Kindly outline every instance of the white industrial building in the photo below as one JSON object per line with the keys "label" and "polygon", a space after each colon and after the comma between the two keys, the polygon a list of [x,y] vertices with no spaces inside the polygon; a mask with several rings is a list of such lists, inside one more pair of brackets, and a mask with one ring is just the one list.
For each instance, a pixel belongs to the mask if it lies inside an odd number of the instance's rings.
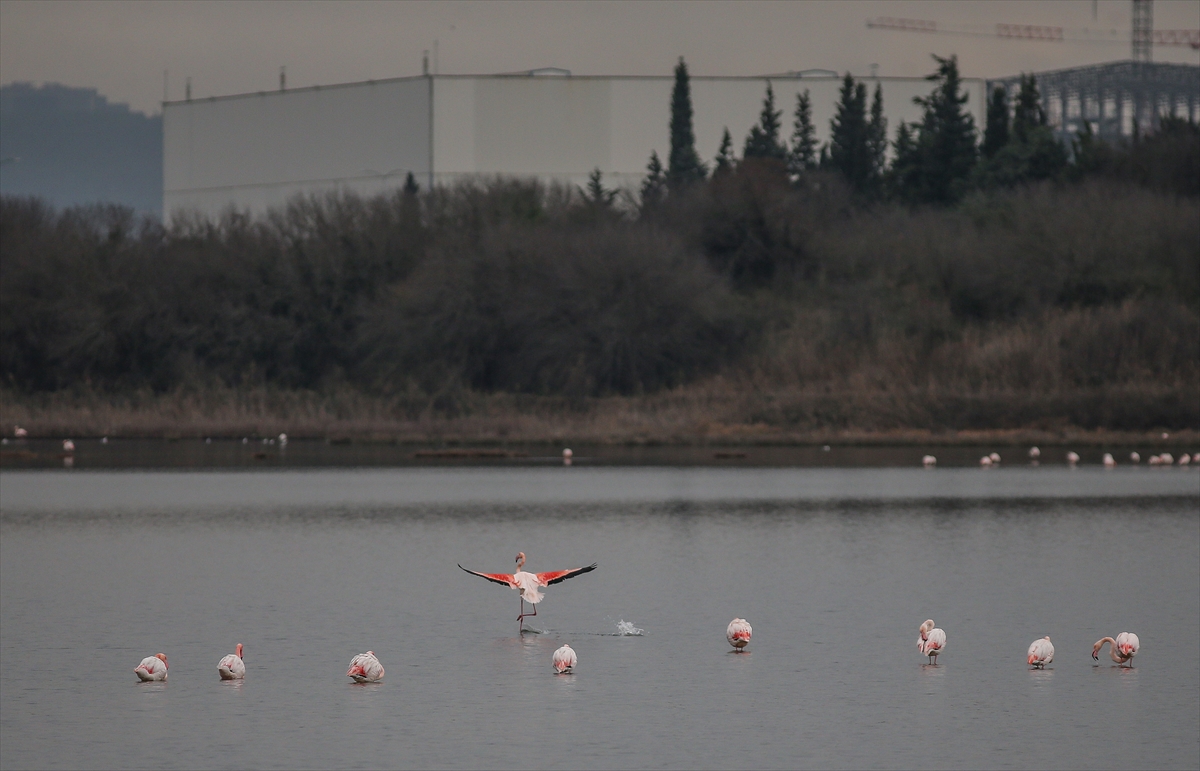
{"label": "white industrial building", "polygon": [[[609,187],[637,188],[653,150],[667,163],[672,76],[572,76],[564,70],[548,69],[513,75],[431,75],[164,103],[164,218],[188,210],[212,215],[230,207],[261,213],[297,194],[341,190],[372,194],[401,186],[411,171],[423,188],[478,176],[507,175],[582,184],[593,169],[600,168]],[[690,77],[697,149],[706,161],[715,155],[727,126],[738,155],[750,127],[758,122],[767,83],[771,83],[782,118],[784,136],[790,136],[797,94],[809,90],[819,142],[828,140],[842,77],[827,70],[759,77]],[[871,92],[880,83],[891,137],[901,121],[918,121],[922,111],[913,98],[928,95],[935,85],[924,78],[862,77]],[[986,83],[980,79],[963,79],[967,105],[980,129],[984,125]]]}

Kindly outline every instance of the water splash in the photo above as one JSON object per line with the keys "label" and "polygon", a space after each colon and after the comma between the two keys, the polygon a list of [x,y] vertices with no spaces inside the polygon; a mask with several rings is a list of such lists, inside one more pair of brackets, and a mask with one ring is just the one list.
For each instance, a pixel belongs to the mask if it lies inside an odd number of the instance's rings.
{"label": "water splash", "polygon": [[616,636],[640,636],[644,635],[644,630],[635,626],[632,622],[628,622],[622,619],[617,622],[617,629]]}

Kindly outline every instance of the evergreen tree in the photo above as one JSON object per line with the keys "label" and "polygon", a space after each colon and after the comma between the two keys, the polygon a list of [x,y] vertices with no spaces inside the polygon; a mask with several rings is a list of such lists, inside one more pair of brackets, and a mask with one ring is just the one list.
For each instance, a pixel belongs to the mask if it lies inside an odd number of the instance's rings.
{"label": "evergreen tree", "polygon": [[896,138],[893,144],[894,159],[886,177],[886,185],[890,193],[902,198],[907,191],[913,188],[917,183],[916,177],[919,171],[920,164],[916,141],[912,130],[908,124],[901,122],[898,128]]}
{"label": "evergreen tree", "polygon": [[597,167],[591,172],[587,186],[583,193],[584,198],[588,205],[595,208],[609,208],[617,194],[617,190],[607,190],[602,183],[602,171]]}
{"label": "evergreen tree", "polygon": [[887,153],[887,120],[883,111],[883,100],[881,86],[877,83],[874,93],[870,113],[870,119],[867,125],[867,145],[869,161],[869,184],[872,190],[877,191],[886,169]]}
{"label": "evergreen tree", "polygon": [[982,149],[983,155],[987,158],[991,158],[1009,142],[1009,114],[1007,93],[1004,87],[998,85],[993,91],[987,109],[986,127]]}
{"label": "evergreen tree", "polygon": [[866,114],[866,86],[856,82],[848,72],[843,81],[840,97],[835,116],[831,121],[830,160],[834,168],[840,171],[856,190],[865,191],[869,186],[871,162]]}
{"label": "evergreen tree", "polygon": [[1022,75],[1017,99],[1014,111],[1012,132],[1016,140],[1022,142],[1028,141],[1032,133],[1036,128],[1047,125],[1047,117],[1041,103],[1035,76],[1031,75]]}
{"label": "evergreen tree", "polygon": [[[1034,76],[1022,75],[1014,111],[1011,131],[1006,142],[995,150],[976,171],[976,184],[981,187],[1011,186],[1032,181],[1055,178],[1067,171],[1067,151],[1055,136],[1042,106]],[[989,105],[989,132],[991,129],[993,105]],[[985,135],[985,149],[989,136]]]}
{"label": "evergreen tree", "polygon": [[671,142],[667,176],[669,186],[673,190],[678,190],[704,179],[707,172],[695,148],[695,138],[693,128],[693,111],[690,93],[689,75],[682,56],[675,69],[675,80],[672,95],[670,128]]}
{"label": "evergreen tree", "polygon": [[916,97],[913,101],[925,109],[918,131],[915,151],[918,164],[902,195],[910,201],[938,203],[952,203],[964,194],[976,160],[975,127],[973,117],[963,109],[968,97],[962,92],[956,57],[944,58],[933,55],[938,69],[926,78],[936,83],[934,91],[927,97]]}
{"label": "evergreen tree", "polygon": [[759,124],[752,127],[745,141],[743,157],[747,159],[756,158],[784,160],[786,156],[786,150],[780,141],[781,111],[775,109],[775,103],[772,85],[768,82]]}
{"label": "evergreen tree", "polygon": [[412,172],[411,171],[407,173],[403,187],[403,192],[410,195],[414,195],[419,192],[419,186]]}
{"label": "evergreen tree", "polygon": [[817,144],[814,126],[812,122],[810,94],[807,89],[802,93],[797,95],[794,129],[791,141],[791,147],[788,154],[788,173],[794,180],[807,171],[814,169],[817,164]]}
{"label": "evergreen tree", "polygon": [[653,151],[647,167],[647,175],[641,187],[642,211],[650,210],[662,203],[666,196],[667,186],[666,174],[656,151]]}
{"label": "evergreen tree", "polygon": [[732,148],[732,141],[730,133],[727,127],[724,130],[721,143],[717,154],[714,160],[714,176],[732,171],[736,161]]}

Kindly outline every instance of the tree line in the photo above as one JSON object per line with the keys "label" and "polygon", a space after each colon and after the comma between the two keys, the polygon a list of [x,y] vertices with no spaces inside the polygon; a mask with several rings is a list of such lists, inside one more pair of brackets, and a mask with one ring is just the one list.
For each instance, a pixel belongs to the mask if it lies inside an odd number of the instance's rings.
{"label": "tree line", "polygon": [[[862,197],[914,204],[952,205],[975,191],[1017,186],[1043,180],[1076,180],[1092,174],[1131,179],[1184,195],[1200,195],[1200,160],[1193,148],[1198,127],[1179,117],[1158,116],[1155,141],[1145,146],[1137,132],[1128,147],[1115,148],[1098,140],[1088,123],[1067,147],[1058,141],[1044,111],[1035,75],[1023,75],[1013,105],[1005,88],[996,85],[989,97],[982,136],[964,107],[969,97],[963,92],[956,57],[935,57],[936,69],[927,79],[935,85],[930,95],[914,99],[924,109],[921,121],[899,125],[890,144],[881,87],[877,83],[868,109],[868,87],[848,74],[844,76],[828,143],[818,146],[809,91],[798,93],[790,142],[782,138],[782,109],[777,109],[773,87],[768,83],[760,117],[745,138],[741,160],[734,154],[732,137],[726,128],[712,167],[713,176],[727,173],[740,162],[771,166],[799,185],[816,171],[836,171]],[[677,65],[671,104],[670,160],[666,168],[653,152],[641,192],[643,201],[655,205],[671,191],[678,193],[710,174],[695,150],[688,70],[682,57]]]}
{"label": "tree line", "polygon": [[[1200,130],[1185,122],[1163,121],[1156,131],[1115,147],[1083,135],[1069,154],[1054,141],[1027,78],[1011,120],[990,119],[979,145],[960,98],[954,61],[940,59],[922,123],[898,128],[888,163],[880,93],[868,103],[865,85],[845,79],[829,146],[817,148],[807,93],[799,96],[789,142],[769,89],[760,118],[736,158],[728,131],[711,169],[695,152],[685,65],[680,61],[671,108],[672,146],[665,167],[655,155],[639,200],[623,207],[597,171],[583,189],[510,178],[481,179],[423,191],[415,185],[369,199],[347,193],[300,196],[260,217],[230,210],[217,217],[180,217],[167,224],[113,205],[55,209],[33,198],[0,198],[0,377],[6,390],[29,394],[81,388],[115,392],[210,388],[354,389],[452,410],[465,392],[490,392],[577,397],[650,393],[714,376],[752,388],[953,390],[967,405],[980,393],[1121,390],[1126,419],[1191,424],[1200,419],[1189,398],[1164,399],[1162,388],[1188,394],[1200,380],[1200,228],[1193,170],[1200,155]],[[1111,425],[1113,400],[1100,400],[1079,415],[1082,423]],[[1057,336],[1051,349],[1039,344],[1038,333]]]}

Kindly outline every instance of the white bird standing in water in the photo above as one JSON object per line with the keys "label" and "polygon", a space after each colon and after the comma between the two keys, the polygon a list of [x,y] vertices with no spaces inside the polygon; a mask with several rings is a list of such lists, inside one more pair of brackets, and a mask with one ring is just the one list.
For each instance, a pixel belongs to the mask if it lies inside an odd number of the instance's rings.
{"label": "white bird standing in water", "polygon": [[372,651],[368,651],[353,658],[346,674],[358,683],[377,682],[385,676],[385,670],[381,663]]}
{"label": "white bird standing in water", "polygon": [[221,680],[227,680],[240,679],[244,678],[246,670],[243,658],[243,645],[239,642],[236,646],[236,652],[225,656],[218,662],[218,670]]}
{"label": "white bird standing in water", "polygon": [[936,628],[933,619],[926,619],[919,628],[918,648],[922,655],[927,656],[931,664],[936,664],[937,656],[944,651],[946,644],[946,633],[941,628]]}
{"label": "white bird standing in water", "polygon": [[1029,666],[1037,668],[1044,668],[1046,664],[1052,663],[1054,656],[1054,648],[1049,636],[1033,641],[1028,649],[1027,659]]}
{"label": "white bird standing in water", "polygon": [[1095,643],[1093,647],[1092,656],[1093,660],[1099,660],[1098,653],[1106,642],[1110,644],[1110,655],[1113,661],[1119,664],[1128,664],[1132,666],[1132,659],[1138,652],[1140,648],[1140,642],[1137,634],[1126,632],[1120,632],[1115,639],[1111,637],[1105,637]]}
{"label": "white bird standing in water", "polygon": [[553,666],[557,674],[569,673],[577,664],[578,660],[576,654],[568,644],[565,644],[553,653]]}
{"label": "white bird standing in water", "polygon": [[138,666],[134,670],[139,679],[143,681],[167,681],[168,667],[166,654],[159,653],[152,656],[144,658]]}
{"label": "white bird standing in water", "polygon": [[740,652],[747,646],[751,639],[752,635],[752,626],[744,619],[740,618],[736,618],[732,620],[727,628],[727,640],[735,649],[735,651]]}
{"label": "white bird standing in water", "polygon": [[[537,588],[555,584],[597,568],[597,562],[586,567],[538,573],[530,573],[523,570],[526,558],[523,552],[519,552],[516,558],[516,570],[513,575],[503,574],[488,574],[467,569],[459,564],[460,569],[473,575],[479,576],[496,583],[507,586],[520,592],[521,612],[518,618],[519,624],[523,624],[524,616],[537,616],[536,605],[545,597]],[[534,605],[533,612],[529,614],[524,613],[524,602]]]}

